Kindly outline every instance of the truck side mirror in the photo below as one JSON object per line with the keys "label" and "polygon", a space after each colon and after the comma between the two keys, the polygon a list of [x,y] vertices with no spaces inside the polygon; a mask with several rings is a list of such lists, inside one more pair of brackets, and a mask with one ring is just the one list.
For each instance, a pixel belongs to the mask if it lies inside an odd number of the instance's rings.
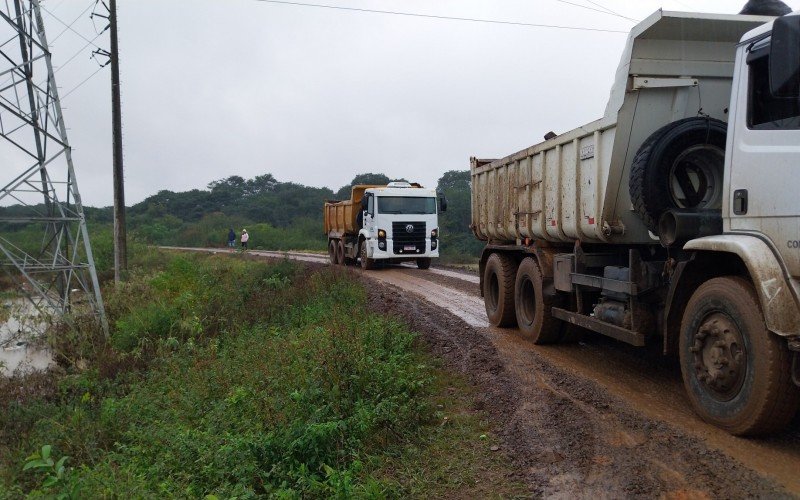
{"label": "truck side mirror", "polygon": [[368,208],[368,195],[367,197],[366,195],[361,198],[361,204],[360,202],[362,212],[367,210]]}
{"label": "truck side mirror", "polygon": [[774,21],[771,41],[769,63],[770,90],[774,97],[785,98],[800,98],[800,15],[794,14],[780,17]]}
{"label": "truck side mirror", "polygon": [[439,211],[442,212],[446,212],[447,208],[447,200],[444,194],[443,193],[439,193],[439,207],[440,205]]}

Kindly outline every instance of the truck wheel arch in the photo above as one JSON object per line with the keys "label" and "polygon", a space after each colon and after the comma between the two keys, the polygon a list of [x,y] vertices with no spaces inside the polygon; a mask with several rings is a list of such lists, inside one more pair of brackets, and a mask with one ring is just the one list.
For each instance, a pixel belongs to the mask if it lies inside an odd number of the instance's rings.
{"label": "truck wheel arch", "polygon": [[729,234],[695,239],[685,245],[683,250],[694,251],[692,257],[678,265],[668,293],[663,322],[664,353],[676,353],[682,316],[691,296],[700,284],[712,278],[727,275],[737,275],[746,277],[753,283],[768,330],[782,337],[800,337],[800,305],[794,291],[787,286],[787,278],[781,265],[772,248],[758,237],[738,234]]}

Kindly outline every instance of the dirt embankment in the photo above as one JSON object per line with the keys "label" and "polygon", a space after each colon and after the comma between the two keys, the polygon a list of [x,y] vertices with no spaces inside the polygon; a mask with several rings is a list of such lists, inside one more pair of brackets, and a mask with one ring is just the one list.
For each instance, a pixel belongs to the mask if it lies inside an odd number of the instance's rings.
{"label": "dirt embankment", "polygon": [[425,344],[450,367],[464,374],[476,385],[479,395],[474,407],[489,414],[515,468],[511,473],[528,483],[534,496],[577,497],[653,497],[676,498],[791,497],[789,492],[722,453],[709,448],[702,441],[668,424],[646,418],[590,380],[558,368],[532,352],[523,357],[505,350],[514,350],[514,341],[497,347],[490,337],[492,330],[473,327],[447,311],[391,286],[370,281],[370,303],[374,309],[401,317],[420,333]]}

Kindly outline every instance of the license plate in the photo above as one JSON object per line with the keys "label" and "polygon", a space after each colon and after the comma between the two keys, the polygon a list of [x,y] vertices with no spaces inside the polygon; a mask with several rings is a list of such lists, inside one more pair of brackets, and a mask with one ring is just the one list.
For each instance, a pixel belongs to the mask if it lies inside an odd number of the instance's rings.
{"label": "license plate", "polygon": [[414,250],[416,250],[416,246],[414,245],[405,245],[404,248],[405,251]]}

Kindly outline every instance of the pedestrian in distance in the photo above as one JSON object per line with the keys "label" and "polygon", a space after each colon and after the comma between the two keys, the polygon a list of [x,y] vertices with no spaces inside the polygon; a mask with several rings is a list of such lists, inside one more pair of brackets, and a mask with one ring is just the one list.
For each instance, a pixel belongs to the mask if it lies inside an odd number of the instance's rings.
{"label": "pedestrian in distance", "polygon": [[229,228],[228,239],[228,247],[229,247],[233,250],[235,247],[236,236],[235,231],[231,228]]}
{"label": "pedestrian in distance", "polygon": [[242,229],[242,233],[240,238],[242,251],[246,251],[248,247],[249,235],[246,229]]}

